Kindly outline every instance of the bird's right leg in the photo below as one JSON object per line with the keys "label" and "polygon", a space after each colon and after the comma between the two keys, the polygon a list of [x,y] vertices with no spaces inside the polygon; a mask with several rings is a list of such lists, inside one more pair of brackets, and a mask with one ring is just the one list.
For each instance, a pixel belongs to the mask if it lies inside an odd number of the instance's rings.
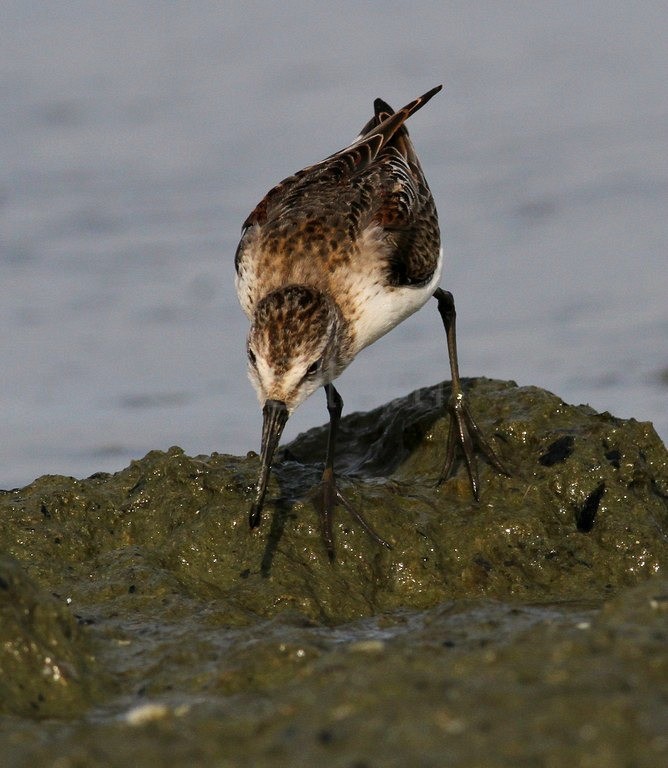
{"label": "bird's right leg", "polygon": [[344,401],[332,383],[324,385],[327,398],[327,407],[330,418],[325,465],[319,491],[319,503],[322,522],[322,530],[325,546],[330,560],[334,560],[334,549],[332,523],[333,510],[337,503],[341,504],[373,540],[390,549],[389,543],[379,536],[365,519],[343,495],[336,486],[336,481],[334,471],[334,458],[336,439]]}

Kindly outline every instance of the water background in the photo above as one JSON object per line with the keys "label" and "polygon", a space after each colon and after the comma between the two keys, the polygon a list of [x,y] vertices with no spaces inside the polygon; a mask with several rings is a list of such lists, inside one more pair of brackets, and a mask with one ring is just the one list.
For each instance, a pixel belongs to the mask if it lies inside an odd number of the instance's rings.
{"label": "water background", "polygon": [[[178,444],[191,454],[258,449],[260,412],[246,375],[244,343],[247,325],[233,290],[233,258],[241,223],[266,190],[284,176],[346,145],[368,118],[376,95],[398,107],[440,82],[446,87],[409,125],[439,209],[447,260],[443,284],[454,292],[458,310],[460,363],[464,376],[484,375],[545,387],[567,400],[652,422],[666,441],[668,430],[668,4],[661,2],[224,2],[42,2],[3,0],[0,48],[0,488],[21,485],[46,472],[85,476],[100,470],[115,471],[148,451]],[[435,301],[360,356],[339,381],[347,412],[368,408],[449,376]],[[318,393],[290,420],[286,438],[326,420],[324,397]]]}

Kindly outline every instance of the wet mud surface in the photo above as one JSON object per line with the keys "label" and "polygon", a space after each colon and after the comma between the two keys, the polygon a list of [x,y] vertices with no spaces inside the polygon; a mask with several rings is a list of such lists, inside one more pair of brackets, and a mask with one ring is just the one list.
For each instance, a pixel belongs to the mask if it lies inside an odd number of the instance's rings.
{"label": "wet mud surface", "polygon": [[448,421],[443,411],[448,385],[421,390],[370,413],[349,415],[342,424],[337,463],[342,491],[393,548],[381,548],[339,507],[335,519],[336,562],[327,560],[310,494],[321,474],[326,431],[315,428],[284,448],[270,484],[262,527],[251,535],[246,519],[258,468],[258,456],[186,456],[177,448],[152,452],[119,473],[80,480],[50,475],[0,495],[0,739],[4,766],[282,765],[383,766],[656,766],[668,762],[668,452],[650,425],[571,406],[541,389],[476,378],[465,382],[471,408],[512,474],[506,478],[481,461],[482,501],[473,502],[463,465],[443,486],[433,487],[443,460]]}

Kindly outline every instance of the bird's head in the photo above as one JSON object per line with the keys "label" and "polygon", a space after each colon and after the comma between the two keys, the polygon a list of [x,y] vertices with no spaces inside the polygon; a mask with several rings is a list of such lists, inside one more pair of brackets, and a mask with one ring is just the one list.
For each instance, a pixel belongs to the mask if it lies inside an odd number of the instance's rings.
{"label": "bird's head", "polygon": [[319,387],[329,382],[341,372],[340,357],[340,343],[341,315],[334,302],[321,292],[308,287],[293,285],[269,293],[256,305],[247,342],[248,368],[249,376],[262,406],[268,399],[282,402],[290,415],[311,394]]}
{"label": "bird's head", "polygon": [[338,376],[349,361],[349,342],[338,306],[325,294],[307,286],[292,285],[269,293],[255,307],[247,343],[249,377],[256,391],[263,410],[263,425],[261,447],[261,467],[256,490],[256,498],[251,509],[250,520],[251,528],[259,525],[269,472],[274,453],[289,415],[312,393]]}

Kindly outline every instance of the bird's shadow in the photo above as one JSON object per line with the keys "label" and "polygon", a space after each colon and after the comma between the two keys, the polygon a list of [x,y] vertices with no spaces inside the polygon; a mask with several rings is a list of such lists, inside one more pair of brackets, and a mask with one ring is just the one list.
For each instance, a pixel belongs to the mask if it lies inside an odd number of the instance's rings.
{"label": "bird's shadow", "polygon": [[313,489],[318,486],[323,467],[321,463],[302,462],[285,447],[278,452],[275,465],[272,471],[278,483],[280,490],[280,495],[267,506],[267,516],[271,519],[259,570],[263,577],[268,577],[282,538],[289,521],[296,520],[297,516],[293,506],[296,501],[305,501],[305,507],[309,513],[317,514],[316,506],[310,504]]}
{"label": "bird's shadow", "polygon": [[291,511],[291,500],[281,496],[274,504],[269,531],[267,535],[263,554],[260,565],[260,572],[262,577],[267,578],[269,577],[278,546],[284,532],[287,520],[296,516]]}

